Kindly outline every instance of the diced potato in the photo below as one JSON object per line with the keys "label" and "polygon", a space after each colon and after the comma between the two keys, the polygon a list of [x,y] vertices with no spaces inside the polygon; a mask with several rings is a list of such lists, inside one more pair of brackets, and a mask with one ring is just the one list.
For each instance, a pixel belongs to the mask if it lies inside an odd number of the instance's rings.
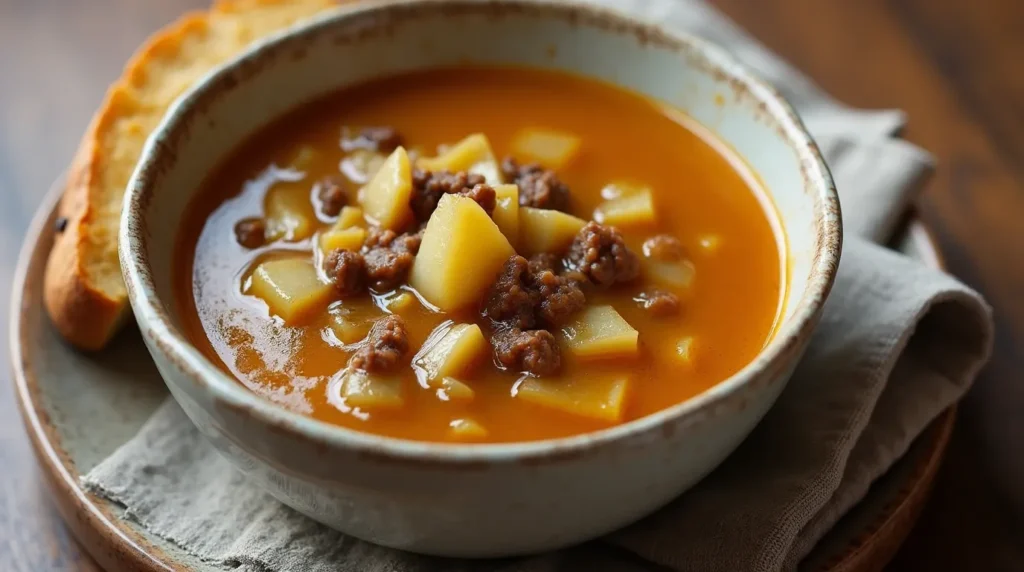
{"label": "diced potato", "polygon": [[716,251],[720,245],[721,240],[719,235],[714,234],[709,234],[701,237],[698,241],[698,243],[703,251],[710,254]]}
{"label": "diced potato", "polygon": [[649,192],[649,188],[644,185],[628,181],[613,181],[602,188],[600,192],[601,197],[607,201],[611,201],[630,196],[644,192]]}
{"label": "diced potato", "polygon": [[686,336],[677,341],[675,349],[677,358],[680,363],[689,367],[693,367],[694,363],[694,337]]}
{"label": "diced potato", "polygon": [[430,385],[438,390],[438,396],[447,401],[463,403],[468,402],[473,400],[475,396],[475,391],[467,384],[453,377],[444,377],[442,378],[433,380]]}
{"label": "diced potato", "polygon": [[386,161],[387,157],[378,152],[365,149],[355,149],[342,159],[340,166],[340,170],[349,180],[358,185],[366,184],[377,174]]}
{"label": "diced potato", "polygon": [[454,311],[475,303],[481,299],[489,286],[493,283],[505,261],[514,254],[514,249],[495,223],[477,203],[468,197],[446,194],[440,200],[426,227],[419,252],[414,261],[409,282],[428,302],[445,311]]}
{"label": "diced potato", "polygon": [[397,376],[383,376],[354,369],[346,369],[342,374],[340,395],[348,406],[371,410],[385,410],[401,408],[404,404],[404,400],[401,389],[401,378]]}
{"label": "diced potato", "polygon": [[478,324],[452,324],[446,321],[435,329],[413,360],[414,367],[423,372],[427,380],[454,376],[467,375],[487,354],[489,347]]}
{"label": "diced potato", "polygon": [[399,231],[414,215],[409,205],[412,188],[410,163],[404,148],[398,147],[387,159],[367,185],[360,190],[360,201],[366,217],[383,228]]}
{"label": "diced potato", "polygon": [[287,167],[298,171],[307,172],[313,167],[320,154],[315,147],[308,145],[302,145],[287,163]]}
{"label": "diced potato", "polygon": [[588,359],[601,358],[610,358],[636,355],[638,351],[638,333],[613,307],[605,305],[588,307],[577,315],[571,322],[561,329],[567,347],[571,353],[580,358]]}
{"label": "diced potato", "polygon": [[333,303],[329,309],[329,319],[328,324],[338,340],[347,345],[358,342],[366,337],[373,324],[380,314],[374,307],[364,307],[358,304],[350,306],[348,301]]}
{"label": "diced potato", "polygon": [[450,424],[450,433],[453,438],[464,440],[479,440],[487,437],[488,433],[486,429],[479,423],[471,419],[465,418],[453,420]]}
{"label": "diced potato", "polygon": [[416,162],[419,168],[432,171],[447,170],[454,172],[465,171],[482,175],[490,185],[502,183],[499,167],[488,140],[484,134],[477,133],[468,136],[443,152],[436,157],[422,157]]}
{"label": "diced potato", "polygon": [[344,315],[332,315],[329,322],[330,326],[338,340],[347,345],[355,343],[365,338],[372,326],[372,322],[361,321]]}
{"label": "diced potato", "polygon": [[578,151],[581,142],[580,138],[572,134],[553,130],[537,128],[528,128],[520,131],[513,137],[510,145],[512,154],[527,162],[535,162],[551,169],[560,169],[570,162]]}
{"label": "diced potato", "polygon": [[519,248],[525,256],[547,252],[560,252],[569,247],[577,233],[582,229],[587,221],[559,211],[529,207],[519,207]]}
{"label": "diced potato", "polygon": [[417,305],[418,301],[412,293],[403,291],[389,298],[386,302],[385,306],[390,313],[398,314],[407,313]]}
{"label": "diced potato", "polygon": [[266,302],[272,314],[279,316],[288,324],[299,323],[325,308],[330,300],[333,289],[331,285],[321,280],[312,262],[305,258],[281,258],[268,260],[259,264],[251,274],[246,293],[258,297]]}
{"label": "diced potato", "polygon": [[642,266],[645,274],[654,281],[662,284],[678,288],[688,288],[693,282],[695,275],[695,267],[691,261],[687,260],[682,260],[670,262],[663,262],[646,258]]}
{"label": "diced potato", "polygon": [[362,209],[358,207],[350,206],[343,207],[333,228],[338,230],[342,230],[354,227],[365,227],[366,225]]}
{"label": "diced potato", "polygon": [[332,229],[320,235],[319,241],[321,250],[325,255],[330,252],[337,249],[357,251],[361,248],[367,234],[367,229],[358,227],[351,227],[343,229]]}
{"label": "diced potato", "polygon": [[518,242],[519,221],[519,190],[517,185],[511,184],[494,185],[496,196],[496,206],[492,216],[494,221],[512,245]]}
{"label": "diced potato", "polygon": [[653,224],[656,220],[653,198],[652,194],[648,189],[640,192],[604,202],[595,209],[594,220],[603,224],[623,227]]}
{"label": "diced potato", "polygon": [[534,404],[559,410],[570,414],[606,422],[622,422],[630,381],[623,375],[598,374],[584,376],[568,376],[564,378],[525,378],[518,386],[515,397]]}
{"label": "diced potato", "polygon": [[267,226],[267,237],[271,240],[299,241],[310,237],[316,230],[318,223],[310,198],[309,186],[302,182],[278,182],[268,190],[264,199],[264,209]]}

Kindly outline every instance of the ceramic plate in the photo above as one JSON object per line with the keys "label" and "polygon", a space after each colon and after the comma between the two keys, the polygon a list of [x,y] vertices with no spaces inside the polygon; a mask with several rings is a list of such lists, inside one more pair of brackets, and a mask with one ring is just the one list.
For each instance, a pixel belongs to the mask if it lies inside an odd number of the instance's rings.
{"label": "ceramic plate", "polygon": [[[108,349],[92,354],[79,354],[63,343],[42,308],[41,289],[44,266],[54,234],[54,209],[63,185],[55,184],[32,222],[20,258],[13,291],[11,346],[16,392],[26,428],[59,510],[79,541],[103,567],[114,570],[212,570],[210,566],[123,518],[122,508],[81,490],[79,478],[133,436],[168,393],[152,363],[134,324],[118,335]],[[909,450],[906,456],[873,486],[865,500],[838,523],[800,569],[839,572],[880,570],[895,552],[918,517],[949,438],[955,416],[952,408],[934,422]],[[912,219],[895,247],[936,267],[941,263],[925,227]],[[617,559],[634,570],[644,566],[628,555],[609,548],[606,564],[612,570]]]}

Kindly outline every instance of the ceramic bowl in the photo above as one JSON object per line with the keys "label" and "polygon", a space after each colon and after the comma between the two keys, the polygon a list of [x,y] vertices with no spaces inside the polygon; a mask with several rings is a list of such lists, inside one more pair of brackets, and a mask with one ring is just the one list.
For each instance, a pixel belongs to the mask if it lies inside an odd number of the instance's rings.
{"label": "ceramic bowl", "polygon": [[[597,8],[534,1],[462,1],[388,2],[337,10],[265,41],[208,76],[178,101],[149,141],[127,191],[120,237],[120,258],[133,309],[147,345],[173,396],[212,444],[279,500],[338,530],[377,544],[436,555],[481,557],[531,553],[577,543],[625,525],[657,509],[696,483],[734,450],[776,400],[806,346],[834,277],[840,253],[841,227],[837,195],[817,148],[794,113],[781,97],[722,50],[696,38],[673,34]],[[739,154],[763,182],[779,214],[788,246],[788,279],[783,318],[777,335],[745,369],[693,399],[621,426],[573,437],[526,443],[467,445],[422,443],[366,434],[323,423],[287,410],[250,392],[207,360],[183,335],[172,292],[172,253],[184,209],[210,170],[247,136],[298,105],[332,91],[372,78],[422,68],[470,63],[519,64],[597,77],[671,104],[693,117]]]}

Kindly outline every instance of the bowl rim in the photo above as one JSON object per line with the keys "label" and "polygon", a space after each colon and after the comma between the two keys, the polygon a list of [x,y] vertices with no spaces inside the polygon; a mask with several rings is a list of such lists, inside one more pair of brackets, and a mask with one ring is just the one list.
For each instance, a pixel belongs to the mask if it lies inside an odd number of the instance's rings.
{"label": "bowl rim", "polygon": [[[738,411],[748,404],[742,395],[756,386],[785,383],[783,376],[801,355],[835,279],[842,247],[842,224],[838,195],[830,172],[817,145],[790,104],[775,89],[721,47],[690,34],[664,30],[658,26],[606,7],[566,0],[551,2],[547,0],[379,0],[333,8],[297,25],[257,41],[235,57],[210,71],[173,103],[147,141],[125,192],[118,242],[119,258],[129,300],[151,352],[158,351],[219,403],[292,436],[377,459],[421,463],[470,464],[533,463],[574,457],[584,450],[612,445],[654,432],[664,433],[692,425],[734,407]],[[188,128],[191,113],[208,93],[233,80],[233,74],[310,35],[363,20],[371,26],[386,25],[389,17],[425,10],[440,12],[456,9],[472,11],[525,10],[586,25],[595,23],[645,39],[655,39],[686,57],[695,57],[748,94],[778,125],[784,142],[796,152],[807,187],[816,195],[814,214],[818,241],[805,290],[788,318],[782,321],[769,343],[741,370],[691,398],[638,419],[588,433],[534,441],[471,444],[417,441],[374,434],[328,423],[287,409],[256,394],[211,362],[174,325],[156,292],[144,238],[148,234],[145,214],[154,183],[162,174],[158,157],[171,151],[166,143],[172,133]]]}

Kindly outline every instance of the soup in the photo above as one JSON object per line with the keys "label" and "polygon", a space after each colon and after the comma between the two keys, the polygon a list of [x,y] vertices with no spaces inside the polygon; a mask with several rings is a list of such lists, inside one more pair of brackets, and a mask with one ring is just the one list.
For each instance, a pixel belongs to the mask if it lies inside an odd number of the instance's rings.
{"label": "soup", "polygon": [[199,349],[251,391],[290,409],[340,426],[405,439],[452,442],[513,442],[570,436],[634,420],[695,396],[740,370],[755,357],[772,335],[784,286],[784,261],[778,224],[761,188],[730,152],[677,110],[606,84],[557,72],[512,68],[466,68],[433,70],[372,81],[306,105],[251,137],[210,175],[188,211],[177,249],[176,282],[187,334]]}

